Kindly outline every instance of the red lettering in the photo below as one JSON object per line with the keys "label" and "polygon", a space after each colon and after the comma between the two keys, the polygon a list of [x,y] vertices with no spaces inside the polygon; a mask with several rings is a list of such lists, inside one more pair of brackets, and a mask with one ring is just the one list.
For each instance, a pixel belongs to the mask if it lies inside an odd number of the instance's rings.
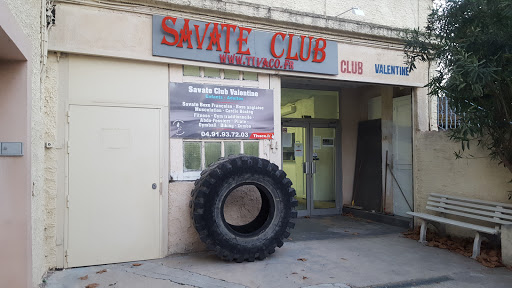
{"label": "red lettering", "polygon": [[341,60],[341,73],[346,73],[346,62],[345,60]]}
{"label": "red lettering", "polygon": [[[316,41],[316,43],[314,49],[314,56],[312,61],[315,62],[322,62],[324,61],[326,56],[325,52],[326,44],[326,40],[322,38],[318,38]],[[319,47],[320,42],[324,43],[322,47]],[[318,53],[321,53],[321,58],[318,58]]]}
{"label": "red lettering", "polygon": [[225,29],[223,28],[227,28],[226,31],[226,47],[224,51],[226,53],[230,53],[229,47],[230,45],[230,30],[231,30],[235,31],[237,26],[238,25],[225,24],[221,24],[221,30]]}
{"label": "red lettering", "polygon": [[292,48],[293,38],[294,34],[290,33],[288,34],[289,40],[287,54],[287,55],[286,59],[297,60],[298,60],[298,56],[296,52],[294,56],[291,56],[291,52]]}
{"label": "red lettering", "polygon": [[242,63],[243,59],[243,56],[237,56],[235,55],[236,64],[241,65],[242,65],[243,61]]}
{"label": "red lettering", "polygon": [[279,59],[276,59],[274,63],[274,68],[278,69],[281,68],[280,65],[281,64]]}
{"label": "red lettering", "polygon": [[306,59],[303,55],[304,47],[304,40],[306,37],[307,36],[300,36],[301,38],[301,42],[300,51],[299,55],[301,60],[303,61],[307,61],[310,57],[311,52],[312,40],[315,38],[311,36],[308,37],[309,39],[309,43],[307,55],[307,57]]}
{"label": "red lettering", "polygon": [[362,62],[358,62],[358,74],[362,75],[363,73],[363,64]]}
{"label": "red lettering", "polygon": [[182,48],[183,46],[183,41],[188,42],[187,48],[192,49],[194,49],[193,48],[192,44],[190,40],[191,40],[192,31],[190,31],[189,26],[189,19],[184,19],[184,23],[183,27],[180,31],[181,36],[179,40],[179,43],[175,46]]}
{"label": "red lettering", "polygon": [[217,51],[222,51],[222,49],[220,45],[220,41],[221,35],[218,30],[218,23],[214,23],[213,31],[210,34],[210,41],[208,47],[205,49],[210,50],[214,49],[213,48],[213,44],[217,46]]}
{"label": "red lettering", "polygon": [[268,62],[267,58],[263,58],[263,67],[266,68],[268,67]]}
{"label": "red lettering", "polygon": [[269,62],[269,67],[273,67],[274,65],[274,59],[270,59]]}
{"label": "red lettering", "polygon": [[173,35],[175,40],[172,43],[168,41],[167,40],[164,34],[161,44],[163,44],[171,46],[175,45],[179,40],[179,36],[178,32],[174,29],[167,26],[166,22],[168,21],[166,20],[171,20],[174,26],[175,24],[177,19],[174,17],[166,16],[168,17],[164,17],[164,18],[161,25],[163,30],[168,33]]}
{"label": "red lettering", "polygon": [[277,34],[276,32],[272,38],[271,43],[271,52],[273,56],[273,57],[278,58],[282,57],[284,53],[284,48],[281,54],[277,55],[277,53],[275,51],[275,41],[277,36],[281,36],[281,37],[284,41],[286,34],[279,32]]}
{"label": "red lettering", "polygon": [[226,63],[226,54],[219,54],[220,59],[220,63]]}
{"label": "red lettering", "polygon": [[263,58],[261,58],[257,57],[257,62],[256,60],[257,64],[257,65],[255,66],[260,67],[263,60]]}
{"label": "red lettering", "polygon": [[352,62],[352,69],[351,71],[353,71],[350,73],[357,74],[357,62],[353,61]]}
{"label": "red lettering", "polygon": [[[237,41],[238,41],[239,45],[239,50],[238,48],[237,54],[243,54],[250,55],[250,50],[248,47],[246,51],[242,51],[243,46],[243,42],[247,44],[247,40],[249,35],[252,30],[253,29],[243,27],[239,27],[240,35]],[[247,37],[244,38],[244,32],[247,32]]]}
{"label": "red lettering", "polygon": [[201,39],[199,37],[199,25],[194,25],[196,33],[197,42],[198,44],[197,49],[202,49],[202,47],[204,40],[205,36],[209,26],[212,23],[206,23],[205,25],[205,29],[203,33],[203,35]]}

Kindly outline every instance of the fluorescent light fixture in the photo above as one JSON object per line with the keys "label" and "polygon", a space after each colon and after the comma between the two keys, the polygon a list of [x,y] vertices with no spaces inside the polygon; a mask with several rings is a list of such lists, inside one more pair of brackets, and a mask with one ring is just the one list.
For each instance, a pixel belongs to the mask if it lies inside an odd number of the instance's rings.
{"label": "fluorescent light fixture", "polygon": [[348,12],[352,11],[353,14],[360,16],[365,16],[364,11],[360,9],[357,7],[354,7],[350,8],[350,9],[343,12],[335,16],[336,17],[337,17]]}

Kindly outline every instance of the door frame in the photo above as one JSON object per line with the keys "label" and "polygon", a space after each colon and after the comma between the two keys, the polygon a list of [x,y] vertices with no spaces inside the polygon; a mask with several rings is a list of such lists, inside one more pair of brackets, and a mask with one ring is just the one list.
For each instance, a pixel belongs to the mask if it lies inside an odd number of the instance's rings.
{"label": "door frame", "polygon": [[[335,175],[342,176],[342,160],[341,129],[341,121],[337,119],[325,119],[303,118],[281,118],[281,127],[300,127],[305,128],[306,138],[305,149],[304,153],[306,162],[312,162],[313,148],[313,128],[335,128],[335,140]],[[299,216],[297,217],[341,214],[343,202],[342,193],[342,177],[335,177],[335,199],[336,207],[334,208],[324,209],[314,208],[313,174],[306,174],[306,188],[307,210],[297,210]],[[283,159],[281,156],[281,167],[283,167]]]}

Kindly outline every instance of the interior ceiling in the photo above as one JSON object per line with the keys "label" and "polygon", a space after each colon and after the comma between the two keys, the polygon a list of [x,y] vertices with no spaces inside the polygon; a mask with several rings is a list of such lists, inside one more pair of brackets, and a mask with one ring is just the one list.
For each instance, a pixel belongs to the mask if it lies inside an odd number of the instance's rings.
{"label": "interior ceiling", "polygon": [[290,103],[295,103],[297,100],[310,98],[315,96],[332,95],[334,91],[338,92],[342,88],[355,88],[367,86],[367,83],[363,83],[343,81],[329,80],[294,77],[281,77],[281,88],[288,89],[296,89],[300,90],[291,92],[283,89],[281,99],[281,106],[284,106]]}
{"label": "interior ceiling", "polygon": [[283,76],[281,79],[281,87],[284,88],[302,89],[311,90],[339,91],[341,87],[342,88],[356,88],[361,87],[368,86],[368,83],[364,83],[344,81],[334,80],[317,79],[297,77],[291,77]]}

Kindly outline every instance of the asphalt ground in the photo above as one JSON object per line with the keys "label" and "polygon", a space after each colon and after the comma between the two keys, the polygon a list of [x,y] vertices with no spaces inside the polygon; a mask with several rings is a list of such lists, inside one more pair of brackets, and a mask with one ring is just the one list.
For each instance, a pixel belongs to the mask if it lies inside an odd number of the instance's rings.
{"label": "asphalt ground", "polygon": [[88,287],[156,287],[315,287],[324,288],[337,287],[380,287],[385,288],[420,287],[424,288],[431,287],[449,288],[456,287],[497,287],[512,288],[512,271],[507,268],[486,268],[474,260],[446,250],[422,245],[416,241],[406,238],[401,234],[405,229],[365,220],[343,216],[297,218],[297,225],[285,245],[263,261],[239,263],[221,261],[211,252],[172,255],[161,259],[115,264],[76,268],[50,272],[42,285],[47,288],[76,287],[85,287],[92,284],[99,284]]}

